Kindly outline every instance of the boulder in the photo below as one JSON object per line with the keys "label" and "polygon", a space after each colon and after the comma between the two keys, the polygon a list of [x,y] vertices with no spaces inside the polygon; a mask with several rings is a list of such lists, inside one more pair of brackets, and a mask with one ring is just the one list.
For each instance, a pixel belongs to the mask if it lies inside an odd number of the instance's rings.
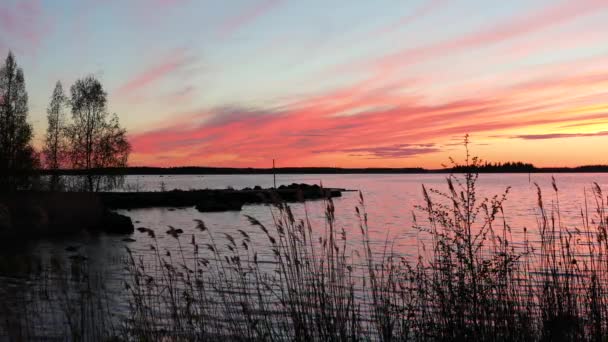
{"label": "boulder", "polygon": [[242,209],[243,203],[238,201],[222,200],[218,200],[211,199],[200,202],[196,205],[196,209],[200,212],[213,212],[234,211],[239,211]]}
{"label": "boulder", "polygon": [[123,215],[110,211],[106,211],[103,216],[101,226],[101,230],[107,233],[116,234],[132,234],[134,231],[134,226],[131,219],[127,216]]}

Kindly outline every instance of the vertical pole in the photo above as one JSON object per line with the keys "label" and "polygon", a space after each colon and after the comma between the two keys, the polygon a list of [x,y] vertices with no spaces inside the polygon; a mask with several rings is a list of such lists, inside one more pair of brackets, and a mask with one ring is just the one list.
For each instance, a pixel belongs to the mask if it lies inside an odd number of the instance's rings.
{"label": "vertical pole", "polygon": [[275,163],[275,159],[273,159],[273,184],[275,190],[276,188],[276,176]]}

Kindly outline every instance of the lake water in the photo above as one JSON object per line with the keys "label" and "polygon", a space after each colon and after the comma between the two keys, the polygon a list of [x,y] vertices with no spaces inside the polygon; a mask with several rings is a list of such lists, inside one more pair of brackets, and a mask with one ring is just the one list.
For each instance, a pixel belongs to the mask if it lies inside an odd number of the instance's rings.
{"label": "lake water", "polygon": [[[413,215],[424,221],[424,214],[414,208],[423,203],[422,186],[447,192],[446,174],[367,174],[343,175],[304,174],[300,175],[276,175],[277,186],[296,183],[321,184],[326,187],[342,188],[361,191],[364,198],[372,243],[383,246],[389,240],[400,254],[409,255],[417,253],[418,239],[423,238],[413,226]],[[608,185],[608,174],[600,173],[587,174],[561,173],[554,175],[559,189],[559,198],[553,192],[551,174],[480,174],[477,186],[478,199],[500,195],[509,187],[511,187],[504,206],[507,223],[511,226],[515,239],[523,233],[524,226],[531,234],[537,231],[537,193],[535,183],[542,188],[545,206],[549,208],[559,200],[562,222],[569,227],[581,226],[580,214],[585,205],[585,193],[591,211],[594,206],[591,197],[591,188],[596,181],[603,189]],[[176,252],[178,247],[174,239],[164,233],[170,226],[184,230],[184,236],[197,235],[200,241],[207,238],[195,229],[194,219],[202,219],[213,234],[236,233],[238,228],[250,231],[256,238],[258,230],[250,226],[246,216],[253,216],[268,226],[272,226],[271,207],[266,205],[245,205],[241,212],[202,213],[193,208],[160,208],[125,210],[119,212],[131,217],[136,227],[145,227],[155,230],[161,249]],[[124,247],[128,246],[137,253],[145,254],[149,249],[150,242],[145,235],[136,231],[133,236],[135,242],[124,242],[122,236],[80,236],[58,241],[40,241],[30,244],[27,253],[44,255],[64,255],[66,246],[79,246],[79,252],[102,265],[117,263],[124,257]],[[230,187],[237,189],[259,185],[265,188],[273,186],[273,175],[181,175],[147,176],[127,176],[125,190],[154,191],[180,189],[224,189]],[[334,199],[338,229],[344,229],[354,243],[360,242],[359,225],[355,210],[359,203],[359,192],[343,192],[342,197]],[[311,201],[304,204],[295,203],[291,205],[296,217],[303,218],[306,210],[314,228],[323,230],[325,204],[321,201]],[[261,253],[269,253],[264,247],[266,238],[259,241]]]}
{"label": "lake water", "polygon": [[[446,174],[367,174],[345,175],[302,174],[298,175],[276,175],[277,186],[295,183],[321,184],[326,187],[331,187],[358,190],[363,194],[368,215],[371,243],[374,248],[383,248],[388,241],[395,252],[407,258],[415,257],[419,252],[419,241],[426,239],[413,227],[413,214],[424,224],[424,214],[414,208],[423,203],[422,186],[447,192]],[[591,199],[591,188],[596,181],[603,189],[608,185],[608,174],[571,174],[561,173],[554,175],[560,192],[557,197],[553,190],[551,174],[480,174],[476,192],[480,199],[502,194],[510,186],[505,206],[505,217],[512,230],[514,239],[523,238],[524,227],[533,235],[537,230],[537,193],[535,183],[543,190],[543,202],[548,209],[559,203],[563,224],[573,229],[581,224],[581,210],[585,210],[585,194],[591,212],[595,205]],[[177,255],[194,234],[197,241],[204,243],[208,235],[195,229],[194,219],[204,220],[211,233],[220,240],[224,233],[238,236],[238,229],[246,230],[251,235],[252,247],[257,250],[261,258],[272,258],[266,237],[248,222],[246,215],[254,217],[272,228],[273,208],[265,205],[246,205],[241,212],[201,213],[193,208],[158,208],[119,211],[131,217],[136,227],[146,227],[156,232],[159,250]],[[136,241],[124,242],[124,236],[96,236],[84,235],[56,241],[52,240],[34,242],[11,253],[26,256],[37,255],[44,259],[53,256],[66,259],[75,253],[64,250],[69,246],[77,246],[79,254],[88,258],[90,267],[105,275],[106,286],[118,292],[123,288],[121,277],[124,269],[125,247],[129,247],[136,255],[147,261],[150,251],[151,239],[136,230],[132,237]],[[124,191],[148,191],[173,190],[242,188],[255,186],[272,187],[273,175],[169,175],[163,176],[128,176]],[[334,199],[337,229],[344,230],[352,243],[360,243],[359,223],[355,210],[359,205],[359,192],[343,192],[342,197]],[[324,230],[325,204],[321,201],[312,201],[304,204],[296,203],[291,205],[297,218],[303,218],[307,212],[313,228],[319,234]],[[19,279],[3,276],[0,280],[0,298],[11,296],[23,286]],[[170,226],[184,230],[181,243],[165,233]],[[115,304],[117,311],[126,311],[126,304],[119,301]]]}
{"label": "lake water", "polygon": [[[326,187],[332,187],[358,190],[362,192],[369,217],[370,230],[379,238],[410,239],[416,234],[412,229],[412,214],[423,216],[414,206],[423,204],[422,186],[447,192],[446,174],[414,174],[396,175],[390,174],[314,175],[277,175],[277,185],[296,183],[321,184]],[[510,186],[505,207],[505,215],[515,234],[525,227],[532,231],[536,226],[537,194],[535,183],[542,188],[545,206],[549,207],[558,200],[564,223],[574,225],[580,224],[580,210],[585,208],[585,193],[590,201],[591,187],[595,181],[603,188],[608,184],[608,174],[599,173],[589,174],[562,173],[554,175],[559,191],[558,198],[553,190],[551,174],[481,174],[477,185],[478,199],[502,194]],[[200,213],[191,208],[178,210],[156,209],[134,210],[125,213],[145,227],[162,230],[169,225],[185,229],[189,228],[193,219],[203,219],[215,231],[245,227],[249,225],[243,215],[253,216],[268,224],[271,220],[270,207],[262,205],[250,205],[244,207],[242,212]],[[168,190],[177,189],[222,189],[230,187],[237,189],[259,185],[263,187],[272,187],[273,175],[216,175],[194,176],[181,175],[177,176],[127,176],[127,188],[148,191],[158,191],[163,187]],[[359,204],[359,192],[344,192],[341,198],[334,199],[339,226],[349,232],[358,227],[355,209]],[[308,214],[315,220],[323,217],[323,202],[307,202]],[[293,204],[296,213],[303,214],[303,204]],[[401,241],[407,245],[409,241]]]}

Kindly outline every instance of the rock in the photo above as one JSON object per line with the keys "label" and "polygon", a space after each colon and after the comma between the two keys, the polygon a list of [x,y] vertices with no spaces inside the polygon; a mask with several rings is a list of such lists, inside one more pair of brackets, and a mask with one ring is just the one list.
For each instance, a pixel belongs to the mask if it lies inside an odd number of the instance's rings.
{"label": "rock", "polygon": [[277,189],[265,189],[257,184],[253,189],[247,188],[240,190],[213,189],[184,191],[172,191],[164,193],[156,192],[149,192],[127,193],[123,192],[109,193],[99,193],[101,201],[110,209],[161,207],[165,208],[169,211],[196,206],[198,205],[201,211],[215,211],[238,210],[242,204],[270,203],[274,202],[272,196],[280,198],[286,201],[297,201],[319,199],[325,198],[330,193],[315,184],[292,183],[288,185],[282,185]]}
{"label": "rock", "polygon": [[125,238],[121,240],[124,242],[135,242],[136,240],[132,238]]}
{"label": "rock", "polygon": [[130,234],[134,232],[134,226],[132,222],[131,218],[111,211],[106,211],[102,219],[102,230],[108,233],[115,234]]}
{"label": "rock", "polygon": [[140,232],[144,233],[148,231],[148,228],[143,227],[139,227],[136,229]]}
{"label": "rock", "polygon": [[203,201],[196,205],[196,209],[200,212],[212,212],[233,211],[241,211],[243,204],[242,202],[222,200],[207,200]]}

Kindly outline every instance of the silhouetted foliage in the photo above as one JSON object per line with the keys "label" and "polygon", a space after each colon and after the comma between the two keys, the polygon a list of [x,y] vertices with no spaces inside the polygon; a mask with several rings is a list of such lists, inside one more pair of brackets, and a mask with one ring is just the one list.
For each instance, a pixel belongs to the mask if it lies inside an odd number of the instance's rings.
{"label": "silhouetted foliage", "polygon": [[47,110],[47,115],[48,125],[43,153],[45,162],[46,169],[52,171],[49,181],[49,190],[56,191],[61,188],[61,176],[56,172],[65,165],[67,149],[66,138],[66,127],[65,110],[67,106],[67,99],[64,93],[61,82],[58,81],[53,92],[49,106]]}
{"label": "silhouetted foliage", "polygon": [[450,171],[457,172],[478,172],[482,173],[487,172],[487,173],[498,172],[533,172],[537,171],[533,164],[520,162],[507,162],[503,163],[499,162],[495,163],[488,162],[484,162],[476,165],[461,165],[453,167]]}
{"label": "silhouetted foliage", "polygon": [[[70,165],[72,169],[86,170],[106,168],[116,168],[120,169],[126,167],[130,150],[130,145],[126,137],[126,132],[120,125],[116,114],[109,116],[107,110],[107,95],[99,81],[93,75],[78,80],[72,85],[70,102],[72,114],[72,123],[68,125],[66,131],[67,135]],[[123,178],[120,173],[100,175],[87,172],[82,178],[79,187],[83,190],[93,192],[114,188],[122,182]]]}
{"label": "silhouetted foliage", "polygon": [[31,145],[32,135],[32,126],[27,122],[28,108],[28,96],[25,86],[25,81],[23,71],[17,64],[14,56],[10,51],[4,63],[0,68],[0,191],[12,191],[31,187],[32,172],[39,164],[38,156]]}
{"label": "silhouetted foliage", "polygon": [[[121,172],[130,175],[198,175],[231,174],[273,174],[273,169],[269,168],[242,168],[185,166],[183,167],[170,167],[166,168],[160,167],[129,167],[126,169],[119,169],[117,170],[112,168],[92,169],[85,172],[81,170],[62,170],[61,173],[68,175],[81,175],[87,173],[93,173],[100,174]],[[432,171],[420,168],[344,168],[322,167],[288,167],[274,169],[274,173],[279,174],[375,174],[402,174],[425,173]]]}

